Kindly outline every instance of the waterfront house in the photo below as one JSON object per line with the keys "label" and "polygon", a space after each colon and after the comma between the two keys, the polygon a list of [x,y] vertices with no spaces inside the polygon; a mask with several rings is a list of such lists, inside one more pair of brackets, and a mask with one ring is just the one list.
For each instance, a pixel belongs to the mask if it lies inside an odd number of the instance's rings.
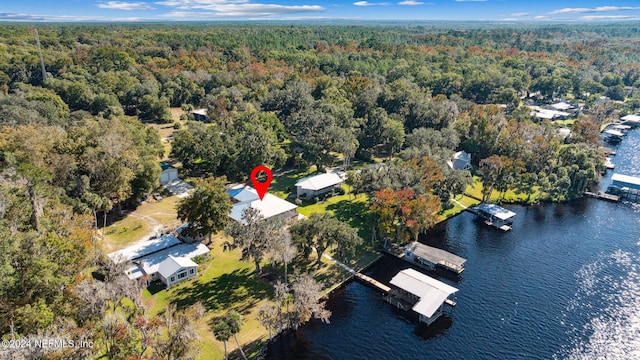
{"label": "waterfront house", "polygon": [[252,187],[240,184],[236,184],[227,188],[227,192],[231,198],[232,204],[232,208],[229,215],[232,219],[245,225],[246,223],[243,218],[243,211],[250,207],[258,210],[265,219],[277,217],[286,221],[292,221],[298,218],[297,205],[268,193],[261,200],[256,190]]}
{"label": "waterfront house", "polygon": [[338,174],[333,172],[310,176],[299,180],[295,185],[296,188],[297,198],[310,199],[314,197],[331,191],[340,187],[340,184],[345,180]]}
{"label": "waterfront house", "polygon": [[455,306],[455,302],[448,298],[453,294],[458,291],[458,289],[432,278],[413,269],[405,269],[396,274],[389,283],[394,287],[385,298],[385,300],[401,309],[406,310],[410,309],[419,315],[419,321],[429,325],[436,321],[444,312],[446,305],[451,306]]}

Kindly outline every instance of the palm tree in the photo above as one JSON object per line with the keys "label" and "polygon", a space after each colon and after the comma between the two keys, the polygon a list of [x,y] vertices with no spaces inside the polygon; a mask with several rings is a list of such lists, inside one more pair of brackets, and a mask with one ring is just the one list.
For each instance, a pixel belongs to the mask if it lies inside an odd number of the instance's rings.
{"label": "palm tree", "polygon": [[243,320],[241,314],[234,310],[228,313],[226,317],[225,321],[228,326],[244,359],[247,360],[247,358],[242,348],[239,343],[237,338],[237,334],[241,329],[242,324]]}
{"label": "palm tree", "polygon": [[226,343],[232,334],[231,330],[225,318],[216,322],[214,326],[214,333],[216,340],[223,342],[225,355],[225,360],[228,359]]}

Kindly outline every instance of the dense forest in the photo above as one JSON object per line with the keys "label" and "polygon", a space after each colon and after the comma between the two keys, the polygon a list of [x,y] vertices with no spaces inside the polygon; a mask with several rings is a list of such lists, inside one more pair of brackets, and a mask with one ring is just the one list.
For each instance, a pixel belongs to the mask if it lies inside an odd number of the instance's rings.
{"label": "dense forest", "polygon": [[[105,265],[93,230],[104,225],[108,213],[131,207],[157,187],[163,149],[158,132],[146,123],[173,123],[170,107],[186,110],[181,122],[176,122],[171,154],[184,168],[202,176],[225,176],[230,181],[246,181],[252,168],[263,163],[276,169],[341,166],[348,171],[354,158],[366,165],[349,172],[349,182],[357,192],[371,195],[370,210],[380,236],[394,240],[402,232],[415,237],[435,221],[431,215],[474,181],[468,171],[454,170],[445,165],[455,151],[464,150],[472,155],[472,163],[483,187],[485,201],[493,191],[515,190],[535,195],[537,200],[570,201],[595,185],[604,166],[599,133],[604,124],[640,109],[640,27],[633,25],[601,25],[497,27],[298,25],[243,24],[101,25],[38,25],[43,64],[32,26],[3,24],[0,30],[0,242],[0,333],[15,337],[33,334],[102,334],[106,348],[115,337],[141,342],[146,323],[137,325],[138,335],[116,333],[104,316],[125,296],[136,302],[136,292],[120,282],[114,270]],[[534,118],[525,103],[544,105],[563,99],[581,105],[574,121],[559,123]],[[97,269],[107,285],[102,291],[91,287],[86,269]],[[195,122],[189,110],[207,108],[208,122]],[[572,136],[564,138],[557,131],[563,126],[571,126]],[[169,315],[197,318],[197,309]],[[125,313],[132,318],[140,313],[133,304]]]}

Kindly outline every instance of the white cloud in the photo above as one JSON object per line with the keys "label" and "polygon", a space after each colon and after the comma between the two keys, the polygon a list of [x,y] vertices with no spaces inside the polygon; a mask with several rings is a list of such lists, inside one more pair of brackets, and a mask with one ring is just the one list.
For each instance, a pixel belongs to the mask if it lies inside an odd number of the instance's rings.
{"label": "white cloud", "polygon": [[116,18],[100,16],[57,16],[34,14],[8,13],[0,13],[0,21],[27,21],[50,22],[104,22],[108,21],[119,22],[131,22],[149,20],[136,17],[132,17]]}
{"label": "white cloud", "polygon": [[575,14],[582,13],[607,12],[611,12],[632,10],[636,10],[640,9],[640,7],[622,6],[600,6],[602,7],[588,8],[565,8],[548,12],[552,15],[559,14],[573,13]]}
{"label": "white cloud", "polygon": [[583,20],[590,21],[595,20],[636,20],[640,19],[636,16],[608,15],[593,15],[589,16],[583,16],[578,19]]}
{"label": "white cloud", "polygon": [[369,1],[356,1],[358,2],[354,2],[353,5],[358,6],[363,6],[361,7],[368,6],[373,6],[377,4],[372,3],[367,2]]}
{"label": "white cloud", "polygon": [[269,16],[283,14],[288,14],[306,12],[317,12],[324,11],[325,7],[314,5],[291,6],[272,4],[225,4],[223,5],[210,5],[206,7],[211,11],[202,12],[196,11],[173,11],[163,15],[164,17],[183,18],[193,18],[204,19],[230,17],[244,17]]}
{"label": "white cloud", "polygon": [[420,5],[424,4],[424,2],[421,2],[413,0],[407,0],[397,3],[400,5],[407,5],[411,6]]}
{"label": "white cloud", "polygon": [[107,1],[109,2],[97,4],[97,7],[106,9],[110,9],[127,10],[127,11],[134,10],[154,10],[156,9],[143,2],[139,2],[133,3],[118,1]]}
{"label": "white cloud", "polygon": [[551,17],[547,16],[535,16],[534,19],[536,20],[540,20],[551,19]]}
{"label": "white cloud", "polygon": [[530,13],[524,12],[517,12],[519,13],[514,13],[510,14],[510,16],[519,17],[527,16],[531,14]]}

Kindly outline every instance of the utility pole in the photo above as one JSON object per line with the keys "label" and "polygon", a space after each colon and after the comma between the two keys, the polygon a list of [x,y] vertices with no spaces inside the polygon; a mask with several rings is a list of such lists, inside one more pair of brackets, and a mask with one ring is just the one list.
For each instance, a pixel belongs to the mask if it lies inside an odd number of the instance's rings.
{"label": "utility pole", "polygon": [[39,53],[39,56],[42,74],[42,79],[43,83],[46,78],[46,73],[41,46],[38,32],[37,28],[34,28],[35,32],[36,41]]}

